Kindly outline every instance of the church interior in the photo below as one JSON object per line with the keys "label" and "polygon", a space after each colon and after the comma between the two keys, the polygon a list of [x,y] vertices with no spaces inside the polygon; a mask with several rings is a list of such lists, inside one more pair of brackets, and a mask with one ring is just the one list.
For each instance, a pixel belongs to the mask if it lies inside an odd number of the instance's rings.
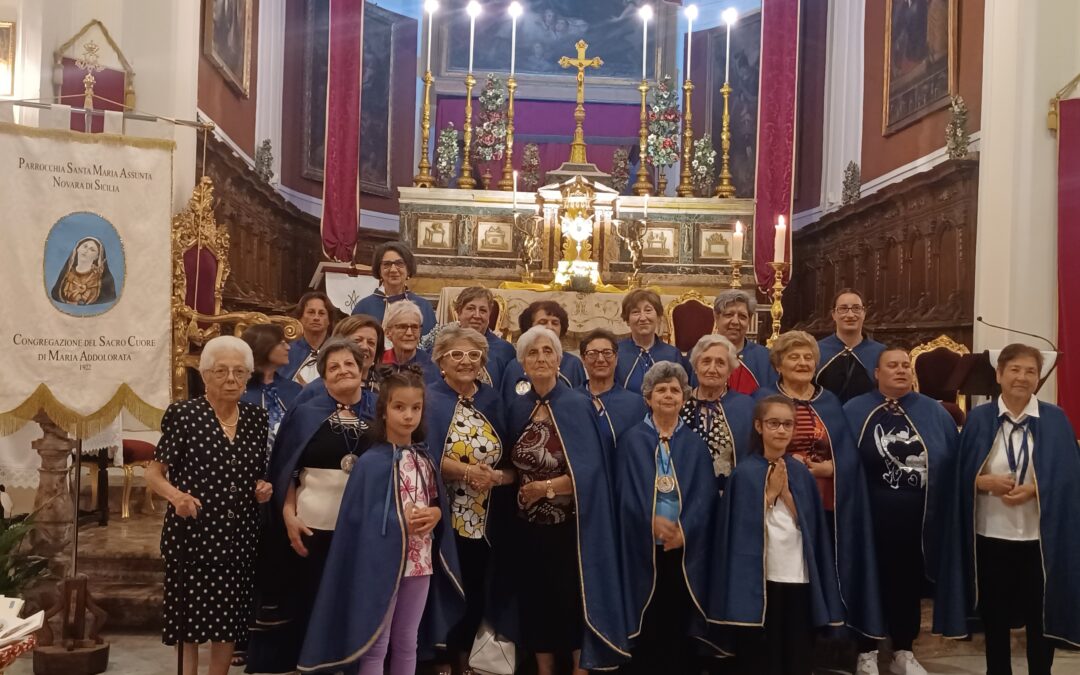
{"label": "church interior", "polygon": [[[0,390],[0,675],[322,672],[361,673],[751,673],[1080,673],[1080,532],[1080,451],[1071,432],[1080,416],[1080,276],[1080,122],[1080,3],[1070,0],[287,0],[0,0],[0,190],[6,209],[0,349],[9,367]],[[404,394],[419,388],[422,413],[405,432]],[[738,567],[757,553],[761,579]],[[328,438],[347,440],[326,463]]]}

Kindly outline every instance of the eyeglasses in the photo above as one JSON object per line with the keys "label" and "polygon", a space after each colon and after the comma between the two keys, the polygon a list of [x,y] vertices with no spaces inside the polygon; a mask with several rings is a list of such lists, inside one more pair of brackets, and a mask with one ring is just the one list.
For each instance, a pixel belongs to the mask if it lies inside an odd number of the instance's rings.
{"label": "eyeglasses", "polygon": [[775,431],[781,428],[787,431],[793,430],[795,424],[794,420],[782,420],[774,418],[764,419],[763,422],[764,426],[771,431]]}
{"label": "eyeglasses", "polygon": [[230,376],[238,382],[246,381],[250,375],[251,371],[245,368],[232,368],[218,367],[208,371],[215,380],[222,381],[226,381]]}
{"label": "eyeglasses", "polygon": [[421,329],[421,324],[396,324],[390,328],[393,330],[403,332],[403,334],[412,332],[419,333]]}
{"label": "eyeglasses", "polygon": [[467,357],[470,362],[476,362],[480,361],[483,355],[483,351],[478,349],[468,350],[452,350],[446,353],[454,362],[462,362]]}
{"label": "eyeglasses", "polygon": [[381,262],[381,268],[386,269],[396,268],[400,269],[404,269],[408,266],[404,260],[385,260]]}
{"label": "eyeglasses", "polygon": [[615,357],[616,353],[613,349],[590,349],[583,352],[584,358],[589,361],[596,361],[601,357],[609,361]]}
{"label": "eyeglasses", "polygon": [[847,305],[837,306],[834,311],[841,316],[850,313],[856,315],[862,315],[865,311],[865,307],[861,305],[854,305],[850,306]]}

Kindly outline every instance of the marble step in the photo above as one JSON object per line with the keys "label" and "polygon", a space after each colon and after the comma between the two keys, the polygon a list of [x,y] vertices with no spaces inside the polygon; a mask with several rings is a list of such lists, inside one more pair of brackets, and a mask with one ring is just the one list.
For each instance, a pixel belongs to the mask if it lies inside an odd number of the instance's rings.
{"label": "marble step", "polygon": [[163,583],[134,585],[122,582],[91,582],[90,591],[96,602],[109,614],[103,634],[121,630],[160,630],[163,624],[162,613]]}
{"label": "marble step", "polygon": [[79,572],[87,575],[92,584],[100,582],[120,582],[132,585],[149,585],[162,583],[164,578],[164,564],[162,558],[87,556],[80,554],[79,559]]}

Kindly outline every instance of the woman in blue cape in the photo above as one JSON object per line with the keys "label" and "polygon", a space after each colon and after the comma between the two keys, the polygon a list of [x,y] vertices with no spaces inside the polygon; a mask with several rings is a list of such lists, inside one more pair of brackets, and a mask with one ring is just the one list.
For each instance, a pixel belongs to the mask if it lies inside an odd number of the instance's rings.
{"label": "woman in blue cape", "polygon": [[494,313],[498,306],[491,290],[478,286],[463,289],[454,302],[454,308],[458,323],[464,327],[470,327],[484,336],[488,346],[487,353],[487,362],[481,373],[481,378],[484,383],[493,387],[498,391],[501,385],[503,371],[508,364],[516,361],[516,354],[512,344],[496,335],[489,327]]}
{"label": "woman in blue cape", "polygon": [[1010,628],[1026,626],[1028,669],[1033,674],[1051,673],[1054,653],[1053,639],[1080,647],[1080,541],[1075,534],[1080,518],[1080,454],[1074,430],[1061,408],[1038,400],[1035,395],[1042,369],[1042,354],[1033,347],[1016,343],[1003,349],[996,364],[1001,396],[971,411],[961,434],[955,494],[941,540],[941,560],[934,607],[934,632],[956,639],[970,634],[969,617],[979,615],[985,628],[987,672],[1010,672]]}
{"label": "woman in blue cape", "polygon": [[386,309],[397,302],[408,301],[415,303],[422,315],[421,329],[418,338],[430,332],[436,326],[436,318],[434,310],[430,302],[409,290],[407,284],[409,279],[417,274],[414,254],[404,242],[392,241],[380,245],[374,250],[370,274],[380,281],[380,286],[370,295],[360,300],[353,308],[352,314],[364,314],[372,317],[379,321],[383,320]]}
{"label": "woman in blue cape", "polygon": [[499,535],[505,532],[507,518],[513,514],[515,473],[505,450],[502,404],[499,395],[479,377],[485,365],[488,344],[483,335],[470,328],[449,324],[440,331],[433,348],[433,359],[443,374],[443,379],[429,386],[426,407],[429,440],[433,456],[439,458],[449,504],[449,517],[457,548],[466,600],[466,615],[451,631],[447,644],[460,672],[465,672],[471,647],[485,613],[492,547],[504,542]]}
{"label": "woman in blue cape", "polygon": [[751,421],[754,404],[753,399],[729,388],[729,379],[734,369],[738,369],[738,354],[733,344],[725,336],[712,334],[702,337],[691,351],[689,360],[696,375],[697,385],[686,400],[680,416],[685,423],[699,435],[706,444],[710,454],[714,473],[720,482],[720,490],[723,491],[723,482],[737,463],[747,454],[752,426]]}
{"label": "woman in blue cape", "polygon": [[495,601],[491,617],[495,630],[537,656],[538,675],[553,675],[556,653],[574,653],[575,673],[613,667],[628,659],[627,629],[621,591],[615,523],[603,444],[593,417],[585,412],[592,403],[557,379],[561,348],[557,334],[537,325],[521,336],[516,349],[531,385],[514,398],[508,412],[508,445],[518,478],[517,505],[508,536],[511,545],[495,548]]}
{"label": "woman in blue cape", "polygon": [[241,401],[262,407],[268,412],[270,431],[268,442],[272,446],[277,431],[286,411],[291,408],[302,390],[302,386],[294,381],[286,379],[276,372],[278,368],[288,363],[288,344],[285,340],[284,330],[276,324],[257,324],[246,329],[241,337],[252,349],[255,367]]}
{"label": "woman in blue cape", "polygon": [[643,420],[647,412],[644,400],[639,394],[627,391],[616,383],[614,374],[617,362],[617,339],[611,331],[599,327],[582,336],[579,347],[589,380],[578,389],[592,399],[595,417],[609,452],[616,446],[616,441],[623,433]]}
{"label": "woman in blue cape", "polygon": [[788,398],[774,395],[760,399],[753,412],[754,433],[751,453],[731,472],[721,506],[715,545],[720,554],[711,590],[709,612],[720,625],[733,626],[737,671],[749,675],[809,675],[812,669],[812,642],[817,629],[844,624],[844,611],[834,566],[832,541],[815,481],[802,462],[785,455],[794,431],[794,407]]}
{"label": "woman in blue cape", "polygon": [[732,390],[751,396],[760,386],[775,386],[777,374],[770,362],[769,349],[747,338],[751,319],[756,314],[757,304],[753,294],[739,289],[728,289],[717,294],[713,304],[715,332],[727,338],[735,348],[737,360],[730,364],[731,373],[728,385]]}
{"label": "woman in blue cape", "polygon": [[832,393],[813,383],[818,355],[816,340],[804,331],[786,331],[776,340],[772,348],[772,360],[781,378],[775,388],[762,387],[754,395],[758,399],[779,393],[795,403],[796,425],[786,456],[804,462],[817,482],[828,521],[832,525],[836,544],[836,564],[847,624],[858,633],[870,638],[881,639],[885,632],[879,594],[879,584],[866,482],[861,462],[839,400]]}
{"label": "woman in blue cape", "polygon": [[382,675],[388,653],[390,675],[414,675],[418,652],[427,656],[434,646],[445,644],[446,635],[465,607],[455,547],[438,470],[422,440],[425,398],[422,375],[417,368],[405,368],[385,374],[382,381],[373,436],[376,443],[355,462],[343,497],[338,524],[298,665],[300,672],[333,672],[358,666],[357,675]]}
{"label": "woman in blue cape", "polygon": [[[565,309],[555,301],[545,300],[531,303],[519,316],[519,328],[522,335],[535,325],[546,327],[561,338],[565,337],[569,328],[569,318]],[[521,363],[517,358],[515,353],[514,359],[506,363],[502,376],[501,386],[504,400],[513,401],[516,397],[518,388],[527,389],[527,378]],[[581,360],[572,353],[563,351],[559,365],[558,378],[573,389],[581,387],[586,382],[587,377]]]}
{"label": "woman in blue cape", "polygon": [[278,373],[286,379],[293,380],[303,385],[318,378],[316,364],[319,350],[331,333],[334,323],[335,309],[326,294],[319,291],[311,291],[303,295],[297,303],[296,316],[300,323],[304,333],[289,344],[289,359],[287,364],[279,368]]}
{"label": "woman in blue cape", "polygon": [[[354,342],[360,350],[362,361],[359,365],[362,387],[360,407],[361,417],[371,421],[374,417],[375,404],[377,397],[377,367],[382,361],[385,346],[385,335],[380,323],[370,316],[359,314],[355,314],[340,321],[335,325],[332,336],[345,338]],[[326,387],[321,377],[304,386],[296,400],[297,404],[302,403],[325,394]]]}
{"label": "woman in blue cape", "polygon": [[866,306],[861,294],[856,289],[846,288],[838,291],[833,304],[832,317],[836,325],[836,332],[819,341],[819,355],[816,383],[838,396],[842,404],[854,397],[873,390],[876,386],[874,371],[885,345],[866,336],[863,331],[866,312]]}
{"label": "woman in blue cape", "polygon": [[633,645],[630,672],[646,675],[663,672],[677,675],[700,672],[700,667],[696,662],[697,640],[707,641],[708,626],[706,612],[711,575],[715,568],[712,541],[720,496],[710,454],[702,438],[680,420],[679,414],[690,390],[686,373],[679,364],[659,362],[647,371],[641,387],[651,413],[621,437],[614,468],[619,540],[624,586],[624,596]]}
{"label": "woman in blue cape", "polygon": [[384,352],[382,361],[386,364],[401,366],[416,365],[422,369],[426,382],[436,381],[439,377],[438,368],[432,363],[430,355],[419,348],[421,328],[421,313],[417,305],[410,301],[402,301],[389,306],[383,319],[383,329],[393,348]]}
{"label": "woman in blue cape", "polygon": [[627,294],[622,301],[621,316],[630,329],[630,336],[618,344],[618,365],[616,369],[616,383],[626,389],[635,393],[640,393],[644,375],[654,363],[668,361],[682,365],[687,369],[688,365],[677,347],[662,342],[658,336],[663,309],[659,295],[654,291],[647,289],[637,289]]}
{"label": "woman in blue cape", "polygon": [[270,463],[270,481],[278,492],[272,502],[260,547],[256,616],[248,652],[248,673],[294,673],[337,524],[337,518],[350,467],[369,445],[368,428],[361,409],[360,351],[353,342],[340,337],[327,340],[317,361],[323,393],[289,410],[281,424]]}

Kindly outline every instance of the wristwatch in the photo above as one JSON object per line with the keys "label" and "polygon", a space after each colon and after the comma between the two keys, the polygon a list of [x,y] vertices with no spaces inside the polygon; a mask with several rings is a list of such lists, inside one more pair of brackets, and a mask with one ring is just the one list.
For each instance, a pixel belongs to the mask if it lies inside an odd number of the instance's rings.
{"label": "wristwatch", "polygon": [[554,499],[556,495],[553,485],[551,480],[546,480],[546,491],[545,495],[547,499]]}

